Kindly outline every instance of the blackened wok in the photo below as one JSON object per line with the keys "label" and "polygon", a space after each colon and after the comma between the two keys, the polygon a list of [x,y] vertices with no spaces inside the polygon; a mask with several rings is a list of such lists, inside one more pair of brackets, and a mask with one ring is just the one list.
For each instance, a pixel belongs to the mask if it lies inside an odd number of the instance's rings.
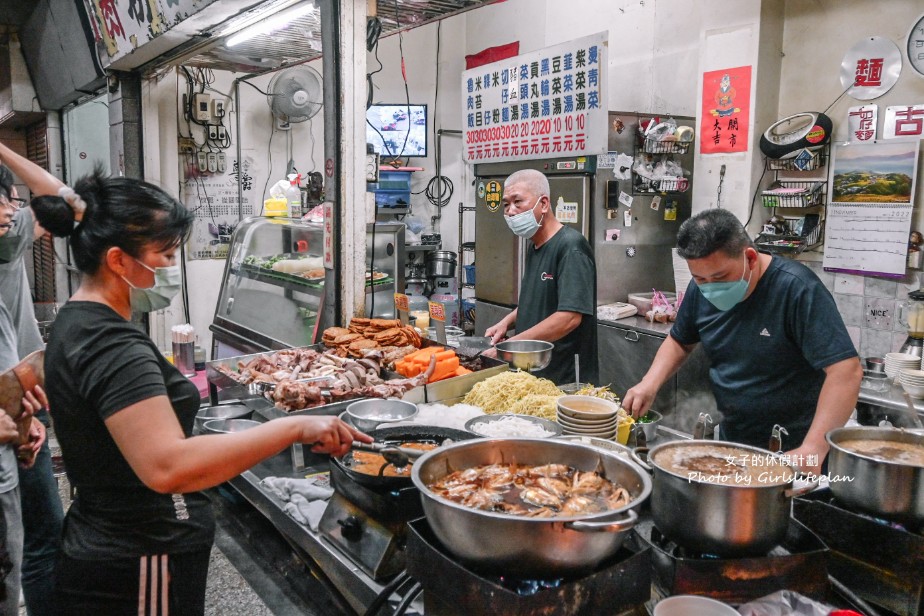
{"label": "blackened wok", "polygon": [[[392,426],[369,431],[368,434],[378,442],[395,444],[411,442],[434,443],[440,445],[447,439],[454,442],[476,438],[473,434],[466,431],[435,426]],[[352,451],[341,458],[332,458],[332,463],[339,467],[350,479],[367,488],[380,491],[389,491],[398,490],[414,485],[410,477],[396,477],[372,475],[356,471],[352,467]]]}

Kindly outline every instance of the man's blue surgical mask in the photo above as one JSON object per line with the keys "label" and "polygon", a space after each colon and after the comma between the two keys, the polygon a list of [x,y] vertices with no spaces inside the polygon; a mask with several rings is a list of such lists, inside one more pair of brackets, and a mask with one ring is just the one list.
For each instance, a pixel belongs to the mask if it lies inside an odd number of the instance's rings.
{"label": "man's blue surgical mask", "polygon": [[542,218],[544,218],[544,213],[538,222],[533,213],[536,206],[541,200],[541,195],[532,208],[512,216],[505,216],[505,221],[513,233],[526,239],[533,237],[540,227]]}
{"label": "man's blue surgical mask", "polygon": [[731,282],[718,282],[698,284],[699,289],[703,296],[719,310],[724,311],[729,310],[742,301],[746,296],[750,282],[751,276],[747,266],[747,258],[745,253],[745,269],[749,274],[747,282],[744,278],[744,272],[739,280]]}
{"label": "man's blue surgical mask", "polygon": [[130,286],[130,300],[132,312],[152,312],[170,306],[173,297],[177,295],[181,289],[182,277],[179,265],[153,268],[136,259],[136,261],[146,269],[153,272],[155,276],[155,281],[153,286],[149,288],[139,288],[134,285],[123,276],[121,278]]}

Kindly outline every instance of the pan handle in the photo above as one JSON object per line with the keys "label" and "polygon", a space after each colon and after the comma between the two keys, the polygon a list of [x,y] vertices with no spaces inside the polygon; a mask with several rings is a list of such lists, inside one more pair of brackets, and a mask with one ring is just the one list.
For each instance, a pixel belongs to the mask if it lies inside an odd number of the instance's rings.
{"label": "pan handle", "polygon": [[[650,473],[652,473],[652,467],[648,461],[649,448],[645,447],[646,448],[635,448],[631,450],[629,454],[633,461]],[[641,456],[644,455],[644,458]]]}
{"label": "pan handle", "polygon": [[800,497],[818,488],[819,482],[816,478],[806,485],[799,488],[791,488],[784,491],[784,496],[787,498],[791,498]]}
{"label": "pan handle", "polygon": [[605,519],[597,521],[583,521],[567,522],[564,524],[565,528],[582,532],[620,532],[628,530],[634,527],[639,517],[634,510],[630,509],[625,512],[625,517],[618,519]]}

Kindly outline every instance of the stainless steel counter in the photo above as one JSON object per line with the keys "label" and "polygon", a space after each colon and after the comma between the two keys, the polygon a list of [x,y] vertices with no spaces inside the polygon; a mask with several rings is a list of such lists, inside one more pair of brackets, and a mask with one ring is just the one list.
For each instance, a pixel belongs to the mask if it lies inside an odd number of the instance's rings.
{"label": "stainless steel counter", "polygon": [[284,453],[261,463],[228,482],[269,520],[286,539],[309,555],[355,611],[363,614],[383,588],[334,546],[319,534],[298,523],[284,511],[282,501],[260,486],[260,480],[269,476],[301,478],[308,474],[328,470],[327,456],[306,455],[307,470],[293,473],[290,456]]}
{"label": "stainless steel counter", "polygon": [[[876,392],[861,387],[857,407],[857,419],[859,423],[866,425],[878,425],[880,420],[887,419],[897,427],[914,427],[901,386],[892,383],[887,390],[882,392]],[[920,421],[924,422],[924,400],[911,398]]]}
{"label": "stainless steel counter", "polygon": [[673,324],[671,323],[663,323],[651,322],[640,316],[637,315],[613,321],[598,319],[598,324],[612,326],[620,327],[663,338],[667,336]]}

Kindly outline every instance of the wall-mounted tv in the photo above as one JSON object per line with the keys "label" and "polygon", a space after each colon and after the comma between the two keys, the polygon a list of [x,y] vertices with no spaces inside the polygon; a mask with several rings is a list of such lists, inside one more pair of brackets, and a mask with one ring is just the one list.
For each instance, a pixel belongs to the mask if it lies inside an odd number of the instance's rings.
{"label": "wall-mounted tv", "polygon": [[376,104],[369,107],[366,114],[366,139],[383,158],[427,157],[427,129],[428,121],[426,104]]}

